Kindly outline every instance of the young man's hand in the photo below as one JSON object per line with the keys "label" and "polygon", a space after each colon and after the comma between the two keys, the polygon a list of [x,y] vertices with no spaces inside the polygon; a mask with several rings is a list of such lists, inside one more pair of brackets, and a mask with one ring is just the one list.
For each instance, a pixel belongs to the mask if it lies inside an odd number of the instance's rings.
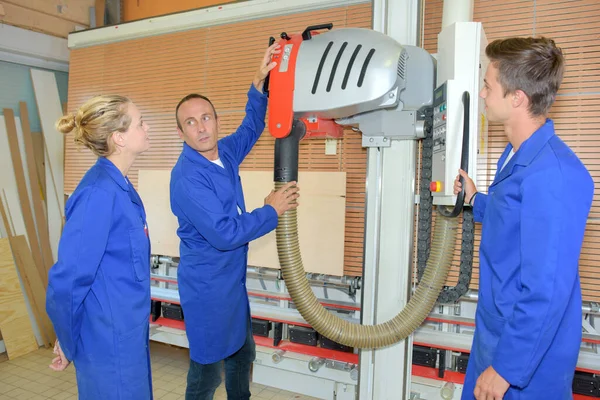
{"label": "young man's hand", "polygon": [[473,181],[463,169],[459,169],[459,175],[455,178],[454,185],[454,194],[457,195],[461,191],[463,186],[460,181],[460,177],[463,176],[464,186],[465,193],[464,198],[465,203],[472,204],[472,198],[477,192],[476,186]]}
{"label": "young man's hand", "polygon": [[279,43],[276,42],[268,48],[265,52],[264,56],[262,60],[259,68],[254,77],[253,82],[254,87],[259,91],[262,92],[265,80],[269,73],[278,63],[271,61],[273,54],[277,54],[281,53],[280,47]]}

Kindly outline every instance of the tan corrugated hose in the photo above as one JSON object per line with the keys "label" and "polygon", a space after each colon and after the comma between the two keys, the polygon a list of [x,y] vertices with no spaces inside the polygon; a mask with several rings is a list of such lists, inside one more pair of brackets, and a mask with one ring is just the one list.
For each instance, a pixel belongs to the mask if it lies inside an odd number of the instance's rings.
{"label": "tan corrugated hose", "polygon": [[[379,348],[393,344],[404,339],[420,326],[431,311],[446,281],[453,256],[453,252],[458,224],[456,218],[446,218],[438,214],[435,225],[431,251],[423,277],[410,301],[398,315],[389,321],[375,325],[362,325],[349,322],[330,313],[320,304],[307,281],[300,253],[297,224],[297,210],[290,210],[280,217],[276,232],[277,248],[283,276],[289,293],[302,317],[317,331],[328,338],[344,345],[360,348]],[[275,182],[275,188],[279,189],[286,182]]]}

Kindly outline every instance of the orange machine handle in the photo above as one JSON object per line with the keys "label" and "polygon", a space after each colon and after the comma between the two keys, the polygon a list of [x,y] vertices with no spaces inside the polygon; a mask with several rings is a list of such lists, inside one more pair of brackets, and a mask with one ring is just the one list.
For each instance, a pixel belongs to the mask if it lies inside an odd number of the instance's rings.
{"label": "orange machine handle", "polygon": [[269,104],[268,123],[270,134],[276,138],[285,138],[290,134],[293,120],[293,99],[295,84],[295,70],[298,51],[303,39],[300,34],[293,35],[290,39],[286,34],[282,34],[282,39],[279,41],[281,53],[273,55],[272,60],[277,62],[277,66],[270,71],[269,84]]}

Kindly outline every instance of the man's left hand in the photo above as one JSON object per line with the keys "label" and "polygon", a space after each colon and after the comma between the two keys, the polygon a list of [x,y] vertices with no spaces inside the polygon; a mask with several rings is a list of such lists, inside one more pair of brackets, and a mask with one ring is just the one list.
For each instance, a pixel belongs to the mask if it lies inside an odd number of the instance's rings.
{"label": "man's left hand", "polygon": [[478,400],[502,400],[506,392],[509,388],[510,384],[496,372],[492,366],[490,366],[481,374],[477,380],[474,392],[475,398]]}
{"label": "man's left hand", "polygon": [[276,42],[268,48],[265,53],[259,68],[253,80],[253,84],[256,89],[261,92],[263,88],[264,82],[269,73],[278,63],[271,61],[272,55],[281,53],[280,46],[278,42]]}

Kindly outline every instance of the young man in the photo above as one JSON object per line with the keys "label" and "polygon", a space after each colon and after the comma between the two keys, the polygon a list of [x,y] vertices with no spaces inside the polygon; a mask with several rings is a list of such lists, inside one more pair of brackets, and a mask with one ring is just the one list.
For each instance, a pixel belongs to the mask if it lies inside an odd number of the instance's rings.
{"label": "young man", "polygon": [[176,109],[178,133],[185,143],[181,156],[172,171],[170,186],[171,207],[179,222],[178,235],[181,239],[178,278],[180,299],[184,314],[191,358],[185,399],[203,400],[212,398],[221,381],[222,361],[224,360],[228,399],[250,399],[250,369],[255,357],[255,345],[252,334],[249,302],[245,285],[247,262],[248,243],[275,229],[280,215],[297,206],[298,190],[292,182],[266,196],[265,206],[246,213],[238,167],[264,131],[267,99],[262,90],[265,78],[276,63],[271,61],[271,55],[280,51],[276,43],[267,50],[248,93],[245,119],[234,134],[218,140],[219,124],[215,109],[208,98],[194,93],[182,99]]}
{"label": "young man", "polygon": [[[502,399],[572,399],[572,383],[581,341],[581,292],[578,273],[578,262],[594,189],[593,181],[585,167],[573,152],[555,133],[553,122],[547,116],[563,78],[564,62],[562,53],[552,40],[544,38],[511,38],[490,43],[485,50],[490,62],[480,96],[485,100],[488,120],[502,124],[509,143],[499,160],[496,176],[486,195],[478,192],[473,182],[463,170],[458,173],[464,178],[465,200],[473,206],[475,220],[482,223],[482,236],[480,250],[480,280],[475,333],[463,391],[463,399],[491,400]],[[453,187],[456,194],[462,189],[458,176]]]}

